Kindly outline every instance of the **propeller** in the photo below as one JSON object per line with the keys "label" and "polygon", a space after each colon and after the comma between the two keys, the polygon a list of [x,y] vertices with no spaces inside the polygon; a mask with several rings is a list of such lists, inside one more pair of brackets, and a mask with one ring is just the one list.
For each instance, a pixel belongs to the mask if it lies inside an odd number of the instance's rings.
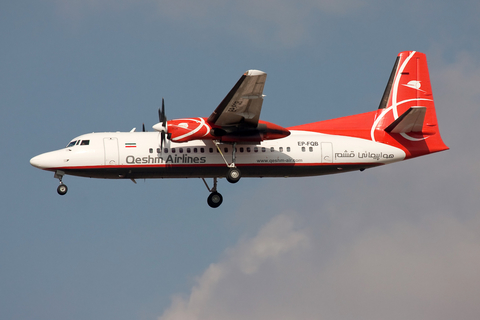
{"label": "propeller", "polygon": [[160,108],[158,109],[159,119],[159,123],[158,123],[152,127],[161,133],[161,143],[160,147],[163,153],[163,146],[166,139],[166,138],[170,138],[170,135],[168,133],[167,122],[167,118],[165,112],[165,105],[163,97],[162,100],[162,105],[160,110]]}

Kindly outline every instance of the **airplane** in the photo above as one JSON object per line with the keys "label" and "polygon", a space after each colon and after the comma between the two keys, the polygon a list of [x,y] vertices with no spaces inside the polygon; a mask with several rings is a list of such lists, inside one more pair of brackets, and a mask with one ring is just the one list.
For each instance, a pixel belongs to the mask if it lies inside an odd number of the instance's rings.
{"label": "airplane", "polygon": [[[373,111],[339,118],[300,125],[285,128],[259,119],[264,98],[263,91],[267,74],[258,70],[250,70],[244,73],[235,85],[209,117],[184,118],[167,121],[164,100],[159,111],[159,122],[153,126],[154,132],[140,131],[90,133],[73,138],[65,148],[35,156],[29,161],[34,167],[54,172],[54,178],[59,179],[58,194],[65,195],[68,189],[63,180],[64,175],[110,179],[129,179],[136,183],[136,179],[159,178],[201,178],[210,193],[207,202],[210,207],[217,208],[224,200],[217,188],[217,179],[224,178],[231,183],[237,183],[241,177],[305,177],[347,172],[367,169],[449,149],[442,140],[439,131],[426,58],[425,54],[414,51],[405,51],[398,54],[378,108]],[[208,185],[206,178],[213,178],[213,186]]]}

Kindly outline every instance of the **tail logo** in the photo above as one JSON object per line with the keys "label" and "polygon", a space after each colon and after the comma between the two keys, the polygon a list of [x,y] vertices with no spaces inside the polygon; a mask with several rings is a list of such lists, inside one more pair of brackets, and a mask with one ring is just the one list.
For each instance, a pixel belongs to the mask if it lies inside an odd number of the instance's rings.
{"label": "tail logo", "polygon": [[424,92],[426,91],[420,89],[421,85],[421,82],[417,80],[411,80],[413,81],[409,81],[407,84],[403,84],[404,86],[414,89]]}
{"label": "tail logo", "polygon": [[[399,67],[393,84],[391,95],[391,105],[387,108],[381,111],[382,112],[374,122],[371,131],[371,135],[372,141],[376,141],[375,136],[375,130],[377,126],[380,122],[386,115],[389,111],[393,111],[393,116],[395,120],[399,117],[398,106],[407,103],[414,101],[422,100],[427,101],[433,101],[433,100],[424,98],[408,99],[400,101],[397,100],[400,81],[403,72],[405,68],[412,58],[415,55],[416,51],[412,51]],[[414,89],[420,91],[427,92],[421,89],[421,80],[412,80],[405,84],[400,84],[406,87]],[[421,141],[426,139],[429,137],[417,138],[412,137],[405,133],[401,133],[401,136],[408,140],[413,141]]]}

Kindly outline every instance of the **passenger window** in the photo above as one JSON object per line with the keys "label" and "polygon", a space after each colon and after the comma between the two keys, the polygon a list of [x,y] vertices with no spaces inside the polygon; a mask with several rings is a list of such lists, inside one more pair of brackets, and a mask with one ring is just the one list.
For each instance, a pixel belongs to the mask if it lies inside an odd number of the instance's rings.
{"label": "passenger window", "polygon": [[183,153],[183,148],[179,148],[179,152],[182,153]]}
{"label": "passenger window", "polygon": [[290,152],[291,148],[290,150],[290,147],[287,147],[287,152]]}
{"label": "passenger window", "polygon": [[279,147],[279,152],[283,152],[283,147]]}
{"label": "passenger window", "polygon": [[240,147],[240,152],[244,152],[244,148],[242,147]]}
{"label": "passenger window", "polygon": [[197,147],[196,149],[195,147],[193,150],[194,153],[197,153],[198,151]]}
{"label": "passenger window", "polygon": [[81,144],[79,145],[89,145],[90,140],[82,140]]}
{"label": "passenger window", "polygon": [[164,153],[168,153],[169,148],[168,150],[168,148],[164,148]]}
{"label": "passenger window", "polygon": [[224,149],[225,154],[226,153],[228,153],[228,148],[226,146]]}
{"label": "passenger window", "polygon": [[153,148],[149,148],[149,153],[153,153]]}
{"label": "passenger window", "polygon": [[187,153],[191,153],[191,149],[189,148],[187,148]]}
{"label": "passenger window", "polygon": [[258,152],[258,147],[254,147],[254,152]]}
{"label": "passenger window", "polygon": [[302,147],[302,152],[305,152],[305,147]]}
{"label": "passenger window", "polygon": [[212,153],[213,153],[213,148],[209,148],[209,152]]}
{"label": "passenger window", "polygon": [[251,152],[251,148],[249,147],[247,147],[246,150],[247,152]]}
{"label": "passenger window", "polygon": [[200,152],[203,153],[205,152],[205,150],[202,146],[202,148],[200,148]]}
{"label": "passenger window", "polygon": [[274,147],[271,147],[270,150],[272,152],[274,152]]}
{"label": "passenger window", "polygon": [[157,153],[161,153],[161,149],[159,148],[157,148]]}
{"label": "passenger window", "polygon": [[264,147],[262,147],[262,152],[266,152],[266,148]]}
{"label": "passenger window", "polygon": [[176,152],[176,149],[175,148],[171,148],[171,152],[174,153]]}
{"label": "passenger window", "polygon": [[309,151],[312,152],[313,152],[313,147],[309,147]]}

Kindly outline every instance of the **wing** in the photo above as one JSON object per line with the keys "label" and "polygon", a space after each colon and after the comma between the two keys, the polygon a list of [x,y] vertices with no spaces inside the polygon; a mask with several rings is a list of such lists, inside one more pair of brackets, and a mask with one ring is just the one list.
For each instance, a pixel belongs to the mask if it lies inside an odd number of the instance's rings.
{"label": "wing", "polygon": [[221,127],[243,126],[253,128],[257,128],[263,101],[263,90],[267,74],[258,70],[249,70],[243,75],[207,120],[209,124]]}

